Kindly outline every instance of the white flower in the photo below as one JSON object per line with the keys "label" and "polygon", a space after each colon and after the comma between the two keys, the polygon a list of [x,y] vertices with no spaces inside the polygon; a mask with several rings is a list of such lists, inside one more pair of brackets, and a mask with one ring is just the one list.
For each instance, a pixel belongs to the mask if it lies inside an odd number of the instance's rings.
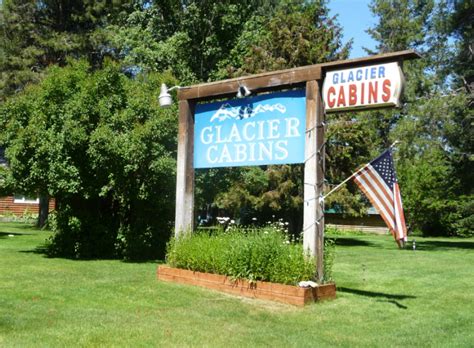
{"label": "white flower", "polygon": [[255,217],[253,217],[252,220],[255,221],[258,219]]}
{"label": "white flower", "polygon": [[228,217],[218,217],[216,218],[219,223],[222,224],[226,222],[231,218]]}

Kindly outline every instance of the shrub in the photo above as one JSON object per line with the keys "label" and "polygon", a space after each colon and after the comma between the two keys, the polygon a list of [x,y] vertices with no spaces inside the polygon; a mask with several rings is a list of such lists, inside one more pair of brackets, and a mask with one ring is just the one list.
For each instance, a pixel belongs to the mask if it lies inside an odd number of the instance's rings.
{"label": "shrub", "polygon": [[170,266],[196,271],[220,274],[236,279],[246,279],[252,281],[267,281],[294,285],[303,280],[309,280],[314,278],[315,264],[315,259],[304,254],[302,245],[289,240],[288,236],[278,225],[269,225],[262,228],[230,228],[226,231],[201,231],[192,235],[185,235],[178,239],[174,238],[169,242],[167,250],[167,261]]}
{"label": "shrub", "polygon": [[177,131],[176,106],[166,109],[158,108],[157,95],[161,83],[175,84],[169,73],[137,75],[130,80],[119,66],[105,61],[103,69],[93,71],[85,61],[70,61],[66,68],[50,67],[39,85],[31,86],[0,107],[0,144],[7,148],[8,170],[0,170],[0,190],[13,189],[19,192],[43,192],[56,199],[57,214],[53,226],[53,234],[48,249],[49,255],[76,258],[107,258],[118,257],[128,260],[143,260],[163,257],[174,214],[174,196],[176,161],[176,137]]}
{"label": "shrub", "polygon": [[325,238],[324,243],[324,260],[323,264],[324,274],[324,283],[333,281],[333,276],[332,271],[334,263],[335,255],[335,248],[336,244],[335,239],[333,239]]}

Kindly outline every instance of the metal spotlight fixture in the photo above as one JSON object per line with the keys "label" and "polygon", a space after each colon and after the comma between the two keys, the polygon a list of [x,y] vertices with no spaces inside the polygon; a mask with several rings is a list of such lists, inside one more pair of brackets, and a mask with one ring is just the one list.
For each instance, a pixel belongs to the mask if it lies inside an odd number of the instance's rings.
{"label": "metal spotlight fixture", "polygon": [[251,93],[251,92],[247,87],[243,85],[239,85],[237,94],[237,98],[242,98],[250,95]]}
{"label": "metal spotlight fixture", "polygon": [[159,98],[159,103],[161,107],[169,107],[172,103],[172,96],[168,93],[174,89],[178,89],[182,87],[178,86],[175,86],[171,88],[168,89],[168,88],[164,82],[161,86],[161,90],[158,100]]}

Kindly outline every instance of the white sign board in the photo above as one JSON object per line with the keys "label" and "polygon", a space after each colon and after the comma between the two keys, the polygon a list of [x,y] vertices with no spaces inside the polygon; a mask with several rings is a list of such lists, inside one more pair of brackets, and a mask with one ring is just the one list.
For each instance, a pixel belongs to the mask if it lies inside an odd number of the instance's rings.
{"label": "white sign board", "polygon": [[403,74],[397,62],[367,66],[358,67],[332,71],[327,71],[323,86],[323,96],[326,112],[332,112],[357,109],[377,108],[379,107],[398,106],[404,82]]}

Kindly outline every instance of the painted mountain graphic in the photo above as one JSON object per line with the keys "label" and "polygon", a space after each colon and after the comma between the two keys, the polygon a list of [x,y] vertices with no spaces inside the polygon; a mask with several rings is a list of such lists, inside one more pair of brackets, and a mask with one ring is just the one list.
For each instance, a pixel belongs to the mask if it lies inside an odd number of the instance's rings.
{"label": "painted mountain graphic", "polygon": [[271,105],[272,104],[259,104],[254,108],[250,105],[245,105],[234,107],[227,103],[221,106],[211,118],[210,123],[216,120],[220,122],[230,119],[238,120],[250,118],[255,116],[260,113],[275,111],[282,113],[286,113],[286,107],[279,103]]}

